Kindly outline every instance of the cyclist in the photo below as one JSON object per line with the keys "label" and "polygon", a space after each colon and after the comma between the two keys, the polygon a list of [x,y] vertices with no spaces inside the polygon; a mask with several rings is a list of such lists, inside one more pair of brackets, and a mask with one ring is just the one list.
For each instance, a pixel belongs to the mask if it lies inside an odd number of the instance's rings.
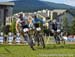
{"label": "cyclist", "polygon": [[[33,21],[33,23],[35,28],[35,35],[34,33],[35,37],[35,41],[37,41],[39,47],[40,42],[39,44],[40,41],[42,43],[40,44],[44,47],[42,48],[45,48],[44,40],[42,34],[40,34],[43,29],[42,30],[44,22],[42,19],[37,18],[37,16],[35,14]],[[37,31],[36,29],[38,28],[40,31]]]}
{"label": "cyclist", "polygon": [[60,32],[60,28],[57,27],[59,27],[59,23],[55,20],[53,20],[51,28],[52,32],[54,36],[54,38],[57,44],[60,44],[60,38],[58,36],[61,31]]}

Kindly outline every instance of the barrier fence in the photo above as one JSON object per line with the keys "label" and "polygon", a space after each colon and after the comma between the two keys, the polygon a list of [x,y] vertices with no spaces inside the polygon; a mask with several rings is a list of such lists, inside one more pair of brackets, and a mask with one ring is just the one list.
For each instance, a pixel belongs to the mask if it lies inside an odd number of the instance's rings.
{"label": "barrier fence", "polygon": [[[24,37],[19,34],[21,33],[16,33],[16,35],[14,35],[14,34],[10,32],[10,33],[7,34],[9,35],[4,35],[4,33],[2,31],[0,34],[0,44],[27,44],[27,43],[24,39]],[[44,35],[43,37],[44,37],[45,44],[55,44],[55,41],[53,37],[52,36],[48,36]],[[75,44],[75,39],[67,39],[69,40],[65,40],[66,44]]]}

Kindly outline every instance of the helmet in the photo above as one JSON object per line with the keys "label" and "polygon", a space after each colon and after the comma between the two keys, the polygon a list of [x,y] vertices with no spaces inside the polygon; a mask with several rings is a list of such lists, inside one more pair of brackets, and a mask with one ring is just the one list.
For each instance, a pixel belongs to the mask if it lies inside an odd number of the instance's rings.
{"label": "helmet", "polygon": [[23,16],[23,14],[19,14],[19,18],[22,18]]}

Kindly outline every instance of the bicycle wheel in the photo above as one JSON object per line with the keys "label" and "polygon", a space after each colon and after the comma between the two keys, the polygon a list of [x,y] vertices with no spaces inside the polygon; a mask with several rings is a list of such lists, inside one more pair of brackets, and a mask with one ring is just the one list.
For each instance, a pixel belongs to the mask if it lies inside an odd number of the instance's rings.
{"label": "bicycle wheel", "polygon": [[42,35],[40,35],[39,39],[40,37],[39,42],[40,40],[40,46],[41,44],[42,48],[45,48],[45,45],[44,40]]}

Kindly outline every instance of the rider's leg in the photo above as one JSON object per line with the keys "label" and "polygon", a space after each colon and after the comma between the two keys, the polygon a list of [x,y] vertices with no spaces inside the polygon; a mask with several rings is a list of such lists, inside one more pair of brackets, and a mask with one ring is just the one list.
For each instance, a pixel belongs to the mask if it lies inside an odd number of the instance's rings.
{"label": "rider's leg", "polygon": [[31,50],[35,50],[33,46],[34,46],[34,44],[32,38],[29,36],[28,42],[29,46],[33,49]]}
{"label": "rider's leg", "polygon": [[54,38],[57,45],[57,37],[54,33]]}
{"label": "rider's leg", "polygon": [[60,44],[60,38],[58,34],[57,37],[57,44]]}
{"label": "rider's leg", "polygon": [[40,45],[39,42],[39,37],[36,37],[38,47]]}

